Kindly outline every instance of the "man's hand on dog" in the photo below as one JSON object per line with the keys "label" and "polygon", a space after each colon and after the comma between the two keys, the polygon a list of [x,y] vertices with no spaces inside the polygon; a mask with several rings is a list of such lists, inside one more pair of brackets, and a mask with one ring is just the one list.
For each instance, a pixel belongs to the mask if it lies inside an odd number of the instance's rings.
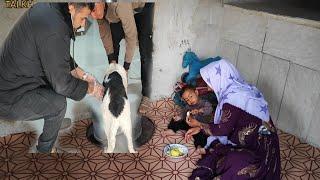
{"label": "man's hand on dog", "polygon": [[90,73],[86,73],[86,76],[82,79],[88,82],[95,82],[96,81],[97,82],[96,78]]}
{"label": "man's hand on dog", "polygon": [[87,82],[88,82],[88,87],[87,94],[88,94],[95,97],[99,100],[102,101],[104,94],[104,87],[99,83],[95,77],[95,76],[88,72],[86,72],[82,69],[79,67],[77,67],[77,68],[72,71],[71,70],[71,75],[75,77],[83,80]]}
{"label": "man's hand on dog", "polygon": [[87,91],[89,95],[96,97],[98,100],[102,101],[104,93],[104,88],[99,82],[95,81],[91,82],[88,82],[88,91]]}

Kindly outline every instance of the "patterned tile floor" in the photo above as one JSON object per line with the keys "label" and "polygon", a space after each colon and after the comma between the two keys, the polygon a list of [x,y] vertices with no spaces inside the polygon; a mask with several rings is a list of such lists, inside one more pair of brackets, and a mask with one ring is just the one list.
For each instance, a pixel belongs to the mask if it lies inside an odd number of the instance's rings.
{"label": "patterned tile floor", "polygon": [[[177,109],[169,98],[154,103],[149,108],[147,114],[156,123],[156,131],[153,138],[149,142],[138,149],[139,153],[135,154],[105,154],[99,149],[89,143],[85,137],[85,130],[91,120],[84,120],[76,122],[74,126],[68,131],[61,134],[58,141],[60,145],[57,152],[73,151],[77,153],[36,154],[28,153],[30,147],[36,143],[37,135],[31,132],[15,134],[0,138],[0,179],[51,179],[112,179],[126,180],[133,179],[187,179],[200,156],[193,147],[192,143],[185,143],[181,132],[169,137],[162,137],[160,133],[166,126],[169,120]],[[320,179],[320,150],[302,142],[292,135],[279,131],[281,151],[282,175],[282,179],[286,180],[297,179]],[[162,151],[164,146],[169,143],[181,143],[187,145],[189,149],[189,154],[185,158],[178,160],[173,160],[165,157]]]}

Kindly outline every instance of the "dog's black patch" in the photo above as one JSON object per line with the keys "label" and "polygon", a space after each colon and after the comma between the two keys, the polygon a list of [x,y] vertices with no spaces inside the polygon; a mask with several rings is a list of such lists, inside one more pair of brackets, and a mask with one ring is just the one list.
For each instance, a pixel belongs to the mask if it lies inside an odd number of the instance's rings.
{"label": "dog's black patch", "polygon": [[128,99],[127,96],[123,82],[121,76],[118,72],[113,72],[108,76],[107,80],[105,79],[103,83],[103,85],[105,88],[105,94],[104,92],[105,96],[108,89],[109,89],[110,102],[109,107],[110,112],[116,117],[118,117],[121,113],[123,111],[125,102],[124,98]]}

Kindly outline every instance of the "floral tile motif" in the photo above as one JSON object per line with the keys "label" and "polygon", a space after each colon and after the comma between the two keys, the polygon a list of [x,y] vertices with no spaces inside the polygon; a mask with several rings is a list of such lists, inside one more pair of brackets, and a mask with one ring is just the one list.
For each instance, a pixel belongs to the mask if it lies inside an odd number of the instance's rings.
{"label": "floral tile motif", "polygon": [[[162,137],[161,132],[166,129],[173,115],[180,111],[170,98],[166,98],[152,103],[146,114],[155,123],[155,132],[153,138],[147,143],[139,148],[137,154],[106,154],[100,149],[88,142],[85,135],[87,126],[90,124],[91,120],[82,120],[75,123],[72,128],[59,134],[57,145],[58,151],[66,153],[46,154],[36,154],[28,153],[30,147],[36,143],[37,135],[32,132],[15,134],[4,137],[0,137],[0,179],[15,179],[19,180],[23,179],[27,180],[32,179],[78,179],[82,180],[95,179],[99,180],[106,179],[128,180],[132,179],[137,180],[161,179],[165,180],[178,179],[186,180],[195,167],[200,156],[194,147],[192,142],[186,143],[183,136],[184,132],[179,131],[173,135]],[[278,130],[281,156],[281,178],[287,180],[320,179],[320,149],[311,146],[302,142],[294,136]],[[180,143],[186,145],[189,150],[188,155],[181,159],[172,159],[165,156],[162,149],[169,143]]]}

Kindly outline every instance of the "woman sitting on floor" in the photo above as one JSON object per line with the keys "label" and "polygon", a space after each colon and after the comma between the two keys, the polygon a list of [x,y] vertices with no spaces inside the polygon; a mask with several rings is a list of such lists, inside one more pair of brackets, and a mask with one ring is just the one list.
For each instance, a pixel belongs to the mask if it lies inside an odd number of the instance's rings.
{"label": "woman sitting on floor", "polygon": [[280,179],[280,162],[279,143],[277,134],[269,113],[267,103],[262,95],[257,88],[246,83],[232,64],[223,59],[212,63],[202,68],[200,72],[202,77],[210,88],[215,92],[218,102],[214,117],[214,123],[189,129],[186,135],[186,139],[190,139],[193,134],[197,134],[201,131],[210,135],[211,142],[209,147],[206,152],[198,162],[196,168],[189,179],[199,179],[203,180],[208,179],[235,179],[239,180],[244,179],[268,179],[276,180]]}

